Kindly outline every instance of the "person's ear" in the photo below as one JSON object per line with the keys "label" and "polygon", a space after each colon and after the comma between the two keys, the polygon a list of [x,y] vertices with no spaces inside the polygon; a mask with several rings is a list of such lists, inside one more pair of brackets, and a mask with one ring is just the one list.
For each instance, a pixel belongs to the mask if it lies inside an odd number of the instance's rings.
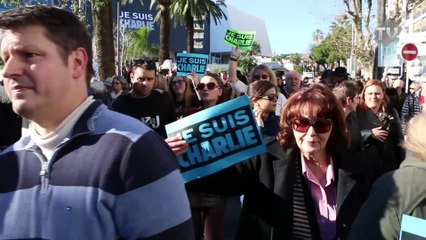
{"label": "person's ear", "polygon": [[85,77],[84,77],[86,73],[88,61],[88,55],[85,49],[81,47],[79,47],[70,54],[68,58],[68,61],[71,66],[72,70],[72,77],[75,79],[79,79],[83,77],[85,81]]}
{"label": "person's ear", "polygon": [[223,89],[221,87],[219,90],[219,95],[220,97],[223,93]]}
{"label": "person's ear", "polygon": [[131,82],[133,82],[134,75],[133,72],[129,72],[131,73],[129,74]]}
{"label": "person's ear", "polygon": [[345,106],[344,107],[348,106],[349,105],[353,102],[353,99],[349,97],[346,97]]}
{"label": "person's ear", "polygon": [[252,98],[251,99],[252,105],[254,105],[258,102],[258,98],[254,97]]}

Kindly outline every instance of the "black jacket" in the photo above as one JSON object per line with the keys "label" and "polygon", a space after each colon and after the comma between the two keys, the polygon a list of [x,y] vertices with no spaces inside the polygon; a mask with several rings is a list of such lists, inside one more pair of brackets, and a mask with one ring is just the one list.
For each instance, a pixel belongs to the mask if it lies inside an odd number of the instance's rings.
{"label": "black jacket", "polygon": [[[284,149],[276,140],[268,145],[266,153],[235,165],[220,172],[186,184],[188,188],[199,191],[205,191],[228,195],[239,195],[244,194],[244,201],[236,239],[253,239],[266,240],[291,239],[293,227],[293,192],[296,176],[296,164],[301,161],[299,148]],[[368,163],[357,153],[347,151],[341,156],[332,156],[337,184],[337,234],[339,239],[346,239],[350,227],[370,188],[372,175],[369,171]],[[320,239],[319,231],[312,200],[306,183],[303,176],[299,176],[302,180],[303,191],[305,196],[306,213],[312,233],[312,239]]]}
{"label": "black jacket", "polygon": [[394,118],[390,125],[388,132],[388,136],[384,142],[381,142],[372,138],[372,133],[371,129],[382,126],[382,122],[378,118],[371,109],[368,108],[364,111],[360,109],[357,112],[357,116],[360,130],[361,130],[363,144],[365,147],[366,158],[371,162],[375,170],[375,177],[377,178],[389,171],[397,169],[405,157],[405,151],[401,146],[404,137],[402,131],[401,122],[395,109],[391,109],[391,114]]}
{"label": "black jacket", "polygon": [[18,115],[13,112],[11,103],[0,103],[0,152],[4,148],[14,143],[20,139],[21,135],[22,122],[22,118]]}

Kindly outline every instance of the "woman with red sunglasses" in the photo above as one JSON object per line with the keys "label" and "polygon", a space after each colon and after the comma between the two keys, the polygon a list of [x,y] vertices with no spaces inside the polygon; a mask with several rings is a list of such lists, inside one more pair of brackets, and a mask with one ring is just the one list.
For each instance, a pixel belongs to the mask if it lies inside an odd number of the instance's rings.
{"label": "woman with red sunglasses", "polygon": [[349,149],[349,137],[346,131],[346,125],[342,106],[332,93],[325,85],[316,84],[293,94],[288,100],[284,109],[280,123],[280,129],[277,139],[267,141],[267,152],[233,166],[217,173],[187,184],[187,188],[234,195],[244,194],[244,201],[238,229],[236,239],[346,239],[352,223],[358,211],[369,192],[372,174],[369,165],[361,155]]}

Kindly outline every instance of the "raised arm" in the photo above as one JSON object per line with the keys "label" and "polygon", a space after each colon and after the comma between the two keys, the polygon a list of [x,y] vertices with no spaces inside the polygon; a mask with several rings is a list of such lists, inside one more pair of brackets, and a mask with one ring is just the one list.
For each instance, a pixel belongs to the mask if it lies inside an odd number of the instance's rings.
{"label": "raised arm", "polygon": [[237,48],[232,48],[231,53],[228,69],[229,81],[232,88],[237,94],[244,93],[244,95],[247,91],[248,86],[244,83],[243,82],[238,80],[237,75],[237,62],[240,55],[240,50],[237,46]]}

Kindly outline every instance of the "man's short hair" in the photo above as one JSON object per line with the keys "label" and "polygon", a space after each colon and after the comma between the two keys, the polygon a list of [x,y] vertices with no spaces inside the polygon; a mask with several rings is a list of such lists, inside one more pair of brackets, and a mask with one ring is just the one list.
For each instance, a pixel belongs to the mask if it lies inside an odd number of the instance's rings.
{"label": "man's short hair", "polygon": [[157,70],[156,63],[154,61],[150,60],[136,60],[133,65],[132,70],[133,74],[137,68],[140,68],[151,71],[154,70],[156,75],[157,75]]}
{"label": "man's short hair", "polygon": [[333,93],[336,97],[342,104],[345,108],[346,104],[346,98],[348,97],[352,99],[358,94],[358,89],[354,82],[347,81],[343,81],[335,87],[334,87],[332,91]]}
{"label": "man's short hair", "polygon": [[64,9],[52,6],[42,5],[36,5],[30,6],[21,7],[5,11],[0,14],[0,29],[3,30],[15,29],[26,26],[38,25],[45,28],[45,37],[57,45],[60,54],[65,64],[68,64],[68,57],[71,53],[73,51],[80,47],[86,50],[88,57],[88,63],[86,67],[86,74],[87,86],[89,86],[90,80],[94,73],[92,65],[92,61],[93,55],[92,51],[91,40],[85,27],[76,15]]}

